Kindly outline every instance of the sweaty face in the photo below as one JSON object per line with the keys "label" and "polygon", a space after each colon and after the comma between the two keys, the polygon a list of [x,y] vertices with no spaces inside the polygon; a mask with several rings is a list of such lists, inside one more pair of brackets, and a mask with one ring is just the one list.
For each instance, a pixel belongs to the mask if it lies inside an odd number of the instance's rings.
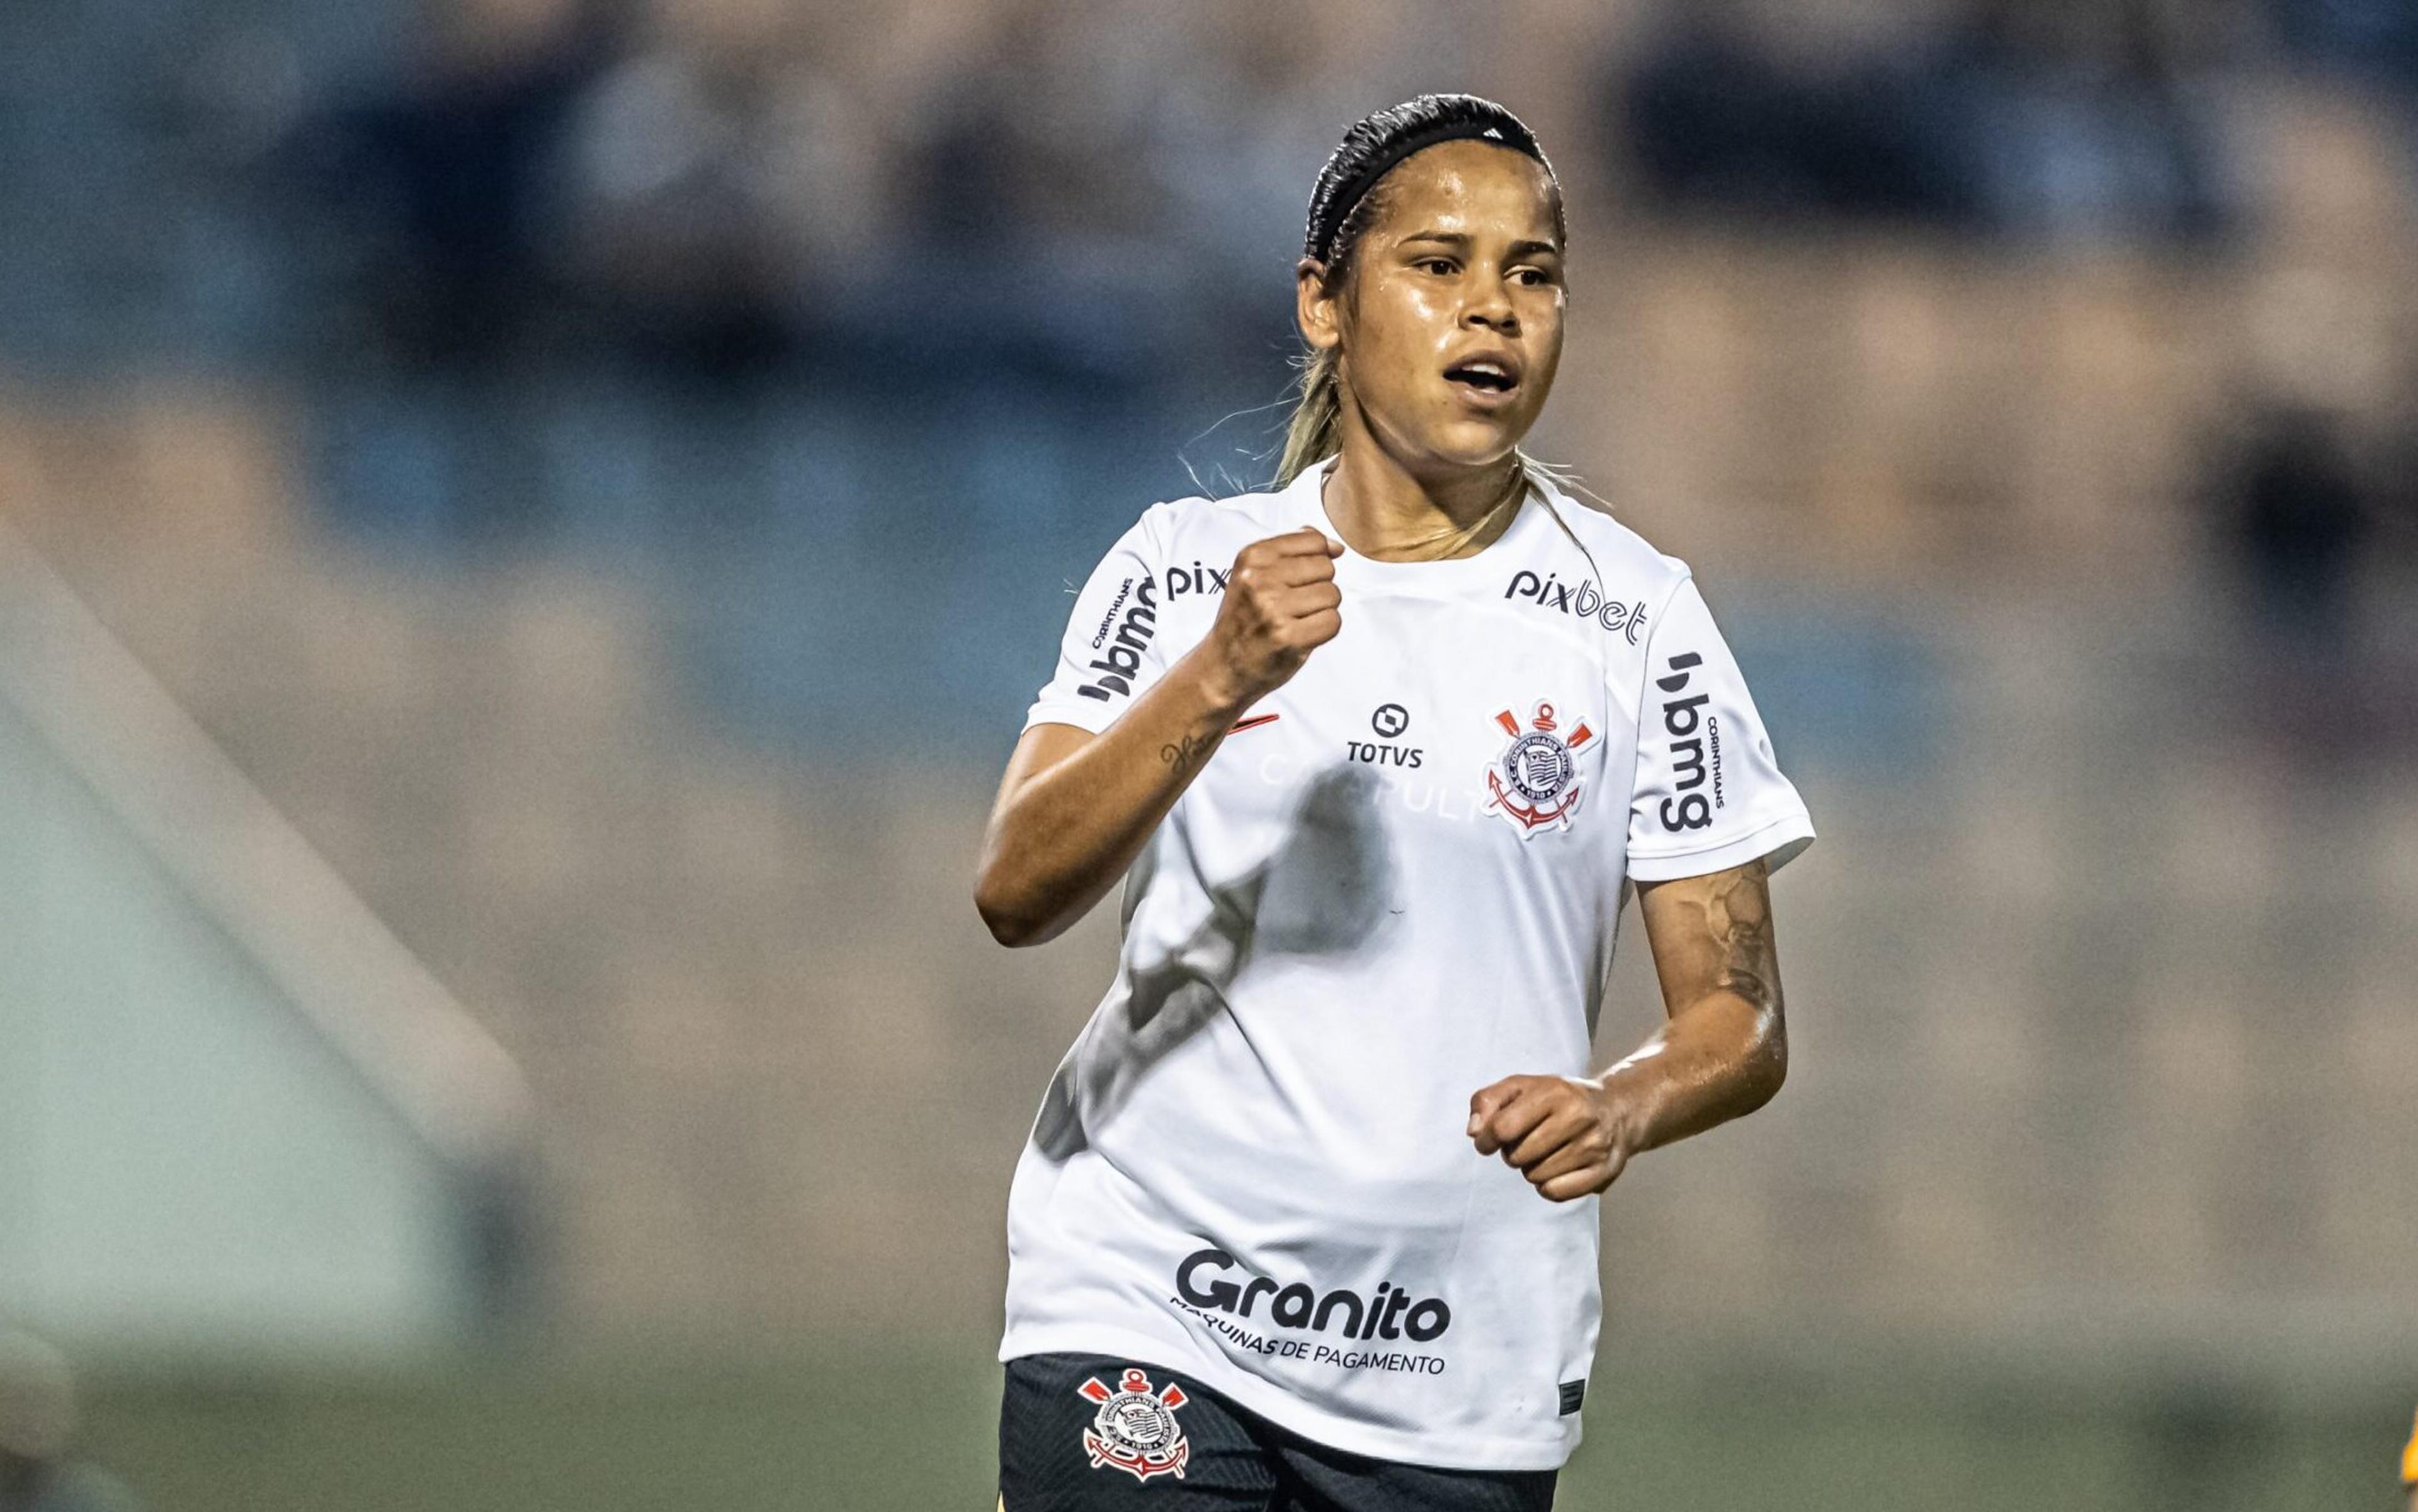
{"label": "sweaty face", "polygon": [[1302,313],[1305,331],[1317,346],[1340,342],[1341,381],[1381,445],[1417,475],[1480,467],[1505,457],[1524,436],[1544,406],[1561,352],[1566,293],[1551,180],[1540,164],[1517,151],[1476,141],[1455,141],[1416,153],[1380,182],[1377,218],[1361,237],[1346,286],[1331,299],[1306,283]]}

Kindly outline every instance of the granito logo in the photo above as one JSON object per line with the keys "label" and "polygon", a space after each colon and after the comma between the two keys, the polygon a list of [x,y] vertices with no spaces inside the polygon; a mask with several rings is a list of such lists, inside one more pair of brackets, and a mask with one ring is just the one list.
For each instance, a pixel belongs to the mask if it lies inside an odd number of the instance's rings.
{"label": "granito logo", "polygon": [[1370,1298],[1340,1288],[1321,1295],[1300,1281],[1283,1285],[1245,1270],[1246,1282],[1216,1275],[1237,1269],[1239,1262],[1232,1253],[1209,1246],[1186,1257],[1176,1271],[1176,1289],[1183,1301],[1192,1306],[1247,1319],[1260,1297],[1270,1296],[1266,1317],[1278,1328],[1324,1333],[1339,1322],[1340,1336],[1348,1339],[1408,1337],[1421,1343],[1436,1339],[1449,1328],[1450,1307],[1440,1297],[1413,1300],[1408,1292],[1385,1281]]}
{"label": "granito logo", "polygon": [[[1711,823],[1713,808],[1722,802],[1718,719],[1701,712],[1710,695],[1701,693],[1686,697],[1679,696],[1691,681],[1691,670],[1703,663],[1700,654],[1686,651],[1668,660],[1671,675],[1656,680],[1656,686],[1670,697],[1660,706],[1664,731],[1670,738],[1676,795],[1660,803],[1660,818],[1667,832],[1706,828]],[[1711,740],[1713,793],[1710,798],[1701,790],[1707,781],[1706,739]]]}
{"label": "granito logo", "polygon": [[1513,576],[1504,597],[1520,599],[1586,620],[1593,620],[1610,632],[1622,634],[1630,644],[1636,645],[1646,617],[1645,603],[1628,603],[1606,599],[1592,581],[1572,586],[1561,584],[1551,573],[1541,579],[1531,571],[1522,570]]}
{"label": "granito logo", "polygon": [[[1089,669],[1102,674],[1095,681],[1078,686],[1079,695],[1107,702],[1112,695],[1129,695],[1140,666],[1140,656],[1155,634],[1155,594],[1153,580],[1147,575],[1131,583],[1131,602],[1115,629],[1114,641],[1108,641],[1105,624],[1102,634],[1092,643],[1097,649],[1106,641],[1104,655],[1089,664]],[[1112,618],[1116,611],[1112,603],[1110,613]],[[1125,597],[1121,589],[1119,603]]]}

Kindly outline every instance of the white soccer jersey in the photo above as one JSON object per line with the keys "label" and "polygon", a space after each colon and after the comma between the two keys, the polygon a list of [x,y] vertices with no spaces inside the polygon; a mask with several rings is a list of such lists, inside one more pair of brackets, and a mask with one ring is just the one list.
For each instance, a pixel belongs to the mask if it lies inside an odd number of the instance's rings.
{"label": "white soccer jersey", "polygon": [[[1004,1359],[1059,1351],[1110,1354],[1185,1371],[1287,1428],[1348,1452],[1429,1465],[1493,1469],[1556,1468],[1572,1450],[1599,1323],[1598,1199],[1553,1204],[1464,1135],[1471,1093],[1510,1074],[1584,1074],[1628,878],[1663,880],[1796,855],[1814,832],[1688,570],[1615,521],[1538,485],[1494,543],[1464,559],[1391,564],[1347,552],[1336,562],[1343,627],[1286,685],[1250,708],[1150,840],[1125,881],[1123,944],[1113,984],[1050,1084],[1011,1191]],[[1233,558],[1249,542],[1312,524],[1333,538],[1315,466],[1281,491],[1155,506],[1119,541],[1078,597],[1057,669],[1027,720],[1101,731],[1211,627]]]}

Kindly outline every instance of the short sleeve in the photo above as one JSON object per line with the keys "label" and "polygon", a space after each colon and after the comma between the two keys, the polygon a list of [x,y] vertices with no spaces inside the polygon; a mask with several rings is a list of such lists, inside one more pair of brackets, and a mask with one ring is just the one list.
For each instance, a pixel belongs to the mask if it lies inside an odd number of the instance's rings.
{"label": "short sleeve", "polygon": [[1157,553],[1146,514],[1111,547],[1078,594],[1061,645],[1055,672],[1028,712],[1025,728],[1043,724],[1071,725],[1096,733],[1105,729],[1164,669],[1163,648],[1158,644],[1160,603]]}
{"label": "short sleeve", "polygon": [[1628,848],[1628,874],[1638,881],[1660,881],[1722,871],[1764,857],[1775,870],[1809,846],[1814,834],[1805,804],[1777,764],[1771,741],[1734,659],[1691,579],[1676,589],[1648,635]]}

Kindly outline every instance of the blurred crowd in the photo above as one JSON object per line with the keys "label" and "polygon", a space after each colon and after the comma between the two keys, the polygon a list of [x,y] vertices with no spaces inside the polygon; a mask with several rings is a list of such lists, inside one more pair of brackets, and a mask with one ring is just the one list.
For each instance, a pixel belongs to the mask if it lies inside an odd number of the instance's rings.
{"label": "blurred crowd", "polygon": [[391,361],[450,365],[623,356],[679,370],[741,374],[792,359],[834,380],[875,390],[955,382],[1133,385],[1178,349],[1212,364],[1256,359],[1285,327],[1268,298],[1270,252],[1286,248],[1334,106],[1299,87],[1279,11],[1172,12],[1140,30],[1088,25],[1098,5],[970,8],[927,38],[910,21],[871,28],[842,10],[725,0],[640,6],[607,0],[455,0],[397,69],[298,97],[249,171],[281,206],[298,267],[348,321],[314,322],[305,344],[355,358],[360,337]]}
{"label": "blurred crowd", "polygon": [[1776,8],[1715,8],[1688,14],[1629,79],[1614,126],[1637,155],[1643,184],[1660,201],[1903,221],[1976,235],[2059,242],[2203,240],[2220,236],[2244,207],[2224,139],[2224,75],[2249,55],[2247,8],[2166,0],[2087,4],[1974,0],[1847,51],[1791,48],[1792,19]]}
{"label": "blurred crowd", "polygon": [[[1416,88],[1447,85],[1434,60],[1460,56],[1500,77],[1537,46],[1586,65],[1564,155],[1591,195],[1660,210],[1890,221],[1977,237],[2058,243],[2217,241],[2257,208],[2229,136],[2244,79],[2279,58],[2349,74],[2404,99],[2418,89],[2418,10],[2397,0],[1967,0],[1617,6],[1479,19],[1442,6],[1295,8],[1270,5],[945,4],[881,14],[747,0],[387,0],[335,24],[307,5],[95,7],[93,41],[80,53],[20,11],[23,145],[116,116],[120,144],[63,164],[23,166],[15,191],[87,189],[113,151],[164,179],[139,212],[206,199],[182,235],[111,251],[90,207],[61,212],[87,234],[52,246],[56,277],[92,282],[116,265],[121,298],[146,258],[179,261],[195,330],[269,332],[273,357],[451,365],[616,355],[718,372],[804,359],[855,385],[986,380],[1111,385],[1151,380],[1176,352],[1207,368],[1265,369],[1288,330],[1279,298],[1309,179],[1345,120]],[[83,303],[95,323],[125,324],[105,296]]]}
{"label": "blurred crowd", "polygon": [[[507,353],[550,319],[569,317],[659,354],[717,365],[818,348],[860,383],[971,370],[995,376],[1139,381],[1177,350],[1204,366],[1261,363],[1285,333],[1278,283],[1319,157],[1349,115],[1429,81],[1364,57],[1365,92],[1338,88],[1337,56],[1287,8],[1224,4],[1140,18],[1100,4],[1002,6],[963,21],[934,54],[906,55],[839,11],[725,0],[635,6],[601,0],[458,0],[413,68],[298,115],[288,139],[329,217],[348,226],[339,267],[387,344],[430,356]],[[1880,217],[1982,237],[2073,242],[2213,240],[2252,210],[2226,130],[2235,81],[2282,38],[2308,59],[2356,68],[2400,91],[2418,89],[2418,23],[2402,5],[2307,0],[1977,0],[1892,8],[1730,2],[1648,14],[1610,7],[1598,27],[1599,140],[1578,145],[1585,178],[1635,185],[1648,203],[1789,216]],[[1414,33],[1444,22],[1423,7],[1401,18]]]}

